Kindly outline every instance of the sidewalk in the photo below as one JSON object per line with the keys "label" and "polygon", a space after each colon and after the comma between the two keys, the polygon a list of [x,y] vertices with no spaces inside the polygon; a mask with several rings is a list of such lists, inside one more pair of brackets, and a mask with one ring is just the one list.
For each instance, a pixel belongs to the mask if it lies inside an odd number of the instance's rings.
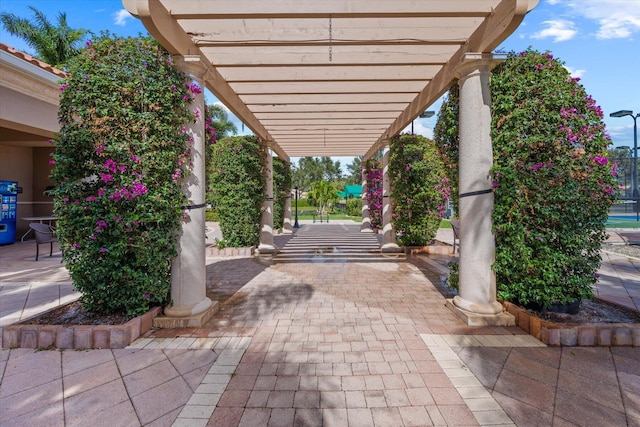
{"label": "sidewalk", "polygon": [[[443,298],[432,283],[439,280],[437,274],[425,273],[410,262],[324,262],[320,256],[314,262],[270,263],[247,258],[209,259],[210,282],[232,292],[223,297],[220,312],[201,329],[158,330],[124,350],[36,351],[24,349],[0,350],[0,426],[40,425],[109,425],[109,426],[263,426],[263,425],[403,426],[403,425],[640,425],[640,350],[638,348],[547,348],[516,327],[469,328],[445,307]],[[6,283],[47,277],[45,259],[57,280],[45,281],[59,287],[66,280],[60,272],[59,259],[47,260],[47,256],[38,261],[38,271],[31,271],[27,259],[34,256],[34,246],[0,247],[0,297],[4,305]],[[306,225],[298,233],[304,233],[315,225]],[[17,254],[10,262],[8,252]]]}

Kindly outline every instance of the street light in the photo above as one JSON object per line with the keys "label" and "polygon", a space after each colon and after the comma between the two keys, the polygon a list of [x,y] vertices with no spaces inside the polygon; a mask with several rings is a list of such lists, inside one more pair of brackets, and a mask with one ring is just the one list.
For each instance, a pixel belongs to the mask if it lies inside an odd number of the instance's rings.
{"label": "street light", "polygon": [[298,186],[296,186],[294,190],[295,190],[295,215],[294,228],[299,228],[298,215]]}
{"label": "street light", "polygon": [[[419,115],[419,118],[429,118],[435,115],[435,113],[436,112],[428,110],[430,111],[425,111]],[[414,122],[412,119],[411,126],[411,133],[413,136],[414,132]]]}
{"label": "street light", "polygon": [[632,117],[634,121],[634,161],[632,171],[631,183],[632,187],[632,196],[635,202],[635,206],[637,215],[637,221],[640,221],[640,211],[639,207],[640,201],[640,196],[638,188],[638,159],[637,136],[637,119],[640,115],[640,113],[634,115],[632,110],[621,110],[610,114],[610,117],[614,117],[617,118],[621,117],[628,116]]}

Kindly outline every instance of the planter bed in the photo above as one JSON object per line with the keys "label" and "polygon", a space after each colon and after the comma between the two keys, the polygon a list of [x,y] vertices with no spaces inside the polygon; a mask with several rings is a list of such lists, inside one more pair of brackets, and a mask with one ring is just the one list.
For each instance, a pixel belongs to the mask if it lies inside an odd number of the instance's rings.
{"label": "planter bed", "polygon": [[2,328],[2,348],[75,349],[120,349],[124,348],[150,329],[154,319],[161,311],[161,307],[155,307],[145,314],[134,318],[123,324],[117,325],[63,325],[29,324],[24,323],[6,326]]}
{"label": "planter bed", "polygon": [[439,255],[452,255],[454,249],[452,245],[436,240],[434,240],[432,244],[425,246],[408,246],[404,247],[404,252],[408,255],[428,254]]}
{"label": "planter bed", "polygon": [[629,346],[640,347],[640,323],[558,323],[543,319],[539,317],[530,311],[509,302],[503,302],[504,309],[515,317],[516,324],[522,329],[548,346],[599,346],[603,347],[622,346]]}

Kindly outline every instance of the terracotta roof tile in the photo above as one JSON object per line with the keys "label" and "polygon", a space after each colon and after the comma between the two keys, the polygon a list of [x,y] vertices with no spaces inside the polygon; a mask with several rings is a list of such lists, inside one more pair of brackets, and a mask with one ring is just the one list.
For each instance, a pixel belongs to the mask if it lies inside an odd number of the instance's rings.
{"label": "terracotta roof tile", "polygon": [[14,48],[3,43],[0,43],[0,50],[4,51],[18,58],[28,62],[44,70],[49,72],[62,78],[67,77],[65,72],[37,59],[30,55],[15,49]]}

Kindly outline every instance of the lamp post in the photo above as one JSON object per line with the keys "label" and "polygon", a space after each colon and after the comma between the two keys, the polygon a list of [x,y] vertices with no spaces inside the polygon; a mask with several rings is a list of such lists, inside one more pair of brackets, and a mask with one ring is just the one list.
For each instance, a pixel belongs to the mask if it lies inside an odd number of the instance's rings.
{"label": "lamp post", "polygon": [[298,215],[298,186],[297,186],[294,188],[295,192],[295,213],[294,228],[299,228]]}
{"label": "lamp post", "polygon": [[621,117],[628,116],[632,117],[634,121],[634,151],[632,173],[631,179],[632,197],[635,203],[635,208],[637,215],[637,221],[640,221],[640,211],[639,207],[640,201],[640,196],[638,188],[638,158],[637,135],[637,119],[640,115],[640,112],[634,115],[632,110],[621,110],[610,114],[610,117],[614,117],[617,118]]}
{"label": "lamp post", "polygon": [[[429,118],[433,116],[434,116],[435,113],[436,112],[428,110],[430,111],[425,111],[419,115],[419,118]],[[414,122],[412,119],[411,126],[411,133],[413,136],[414,132]]]}

